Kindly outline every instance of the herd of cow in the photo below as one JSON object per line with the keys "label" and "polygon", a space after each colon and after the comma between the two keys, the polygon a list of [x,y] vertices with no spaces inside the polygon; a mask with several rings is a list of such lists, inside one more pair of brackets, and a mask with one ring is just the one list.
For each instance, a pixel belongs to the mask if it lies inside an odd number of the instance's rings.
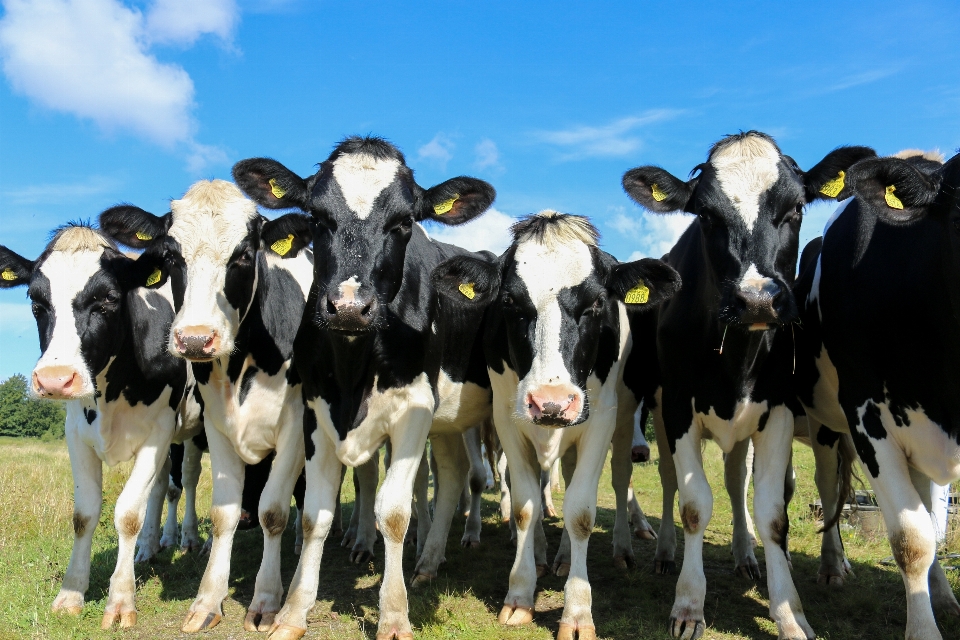
{"label": "herd of cow", "polygon": [[[906,639],[941,638],[932,610],[960,616],[960,607],[936,557],[929,488],[960,477],[960,158],[910,151],[883,158],[867,147],[839,147],[806,172],[763,133],[747,132],[720,139],[686,182],[653,165],[626,171],[622,186],[647,212],[692,212],[696,217],[666,257],[621,263],[598,247],[598,231],[583,217],[543,210],[514,224],[512,244],[500,257],[431,240],[420,221],[459,225],[481,215],[495,199],[491,184],[463,176],[423,189],[397,148],[379,138],[347,138],[305,179],[273,160],[255,157],[235,164],[232,182],[198,181],[160,217],[126,204],[102,212],[97,227],[75,224],[59,228],[36,261],[0,247],[0,286],[27,286],[43,352],[31,376],[36,396],[67,400],[66,434],[75,485],[74,546],[53,610],[80,613],[88,584],[93,531],[101,515],[102,463],[135,462],[114,510],[119,547],[102,626],[136,624],[134,563],[177,541],[176,515],[159,531],[173,443],[186,442],[182,483],[189,497],[181,544],[199,546],[192,496],[201,452],[192,437],[204,432],[213,474],[210,558],[182,631],[197,632],[220,623],[234,533],[244,517],[264,530],[263,556],[244,626],[279,640],[303,637],[318,588],[322,548],[337,516],[344,467],[355,467],[357,501],[350,535],[353,561],[371,556],[377,529],[385,545],[377,640],[412,638],[401,556],[414,506],[418,554],[412,585],[436,577],[469,468],[478,468],[480,425],[506,456],[517,551],[499,621],[510,626],[532,621],[536,580],[548,570],[542,524],[541,473],[562,458],[566,484],[563,539],[552,570],[567,577],[558,640],[596,639],[586,559],[602,466],[611,447],[617,510],[613,554],[618,566],[632,565],[630,459],[634,414],[640,405],[654,414],[664,498],[654,567],[662,574],[675,568],[674,498],[678,490],[685,549],[669,626],[674,637],[697,638],[704,633],[703,539],[714,501],[701,464],[701,440],[710,437],[726,452],[727,487],[735,508],[734,552],[738,573],[760,578],[745,500],[748,442],[754,444],[754,523],[765,552],[770,608],[781,638],[813,639],[790,573],[787,506],[793,491],[791,440],[804,437],[814,450],[824,517],[820,583],[841,585],[849,570],[836,524],[857,456],[876,494],[907,593]],[[799,232],[805,204],[832,197],[842,202],[822,234],[805,248],[798,264]],[[284,601],[279,545],[297,492],[299,564]],[[426,440],[435,461],[435,510],[428,510]],[[472,508],[463,545],[479,543],[479,508]],[[388,443],[389,468],[378,493],[379,448]],[[256,207],[300,210],[267,220]]]}

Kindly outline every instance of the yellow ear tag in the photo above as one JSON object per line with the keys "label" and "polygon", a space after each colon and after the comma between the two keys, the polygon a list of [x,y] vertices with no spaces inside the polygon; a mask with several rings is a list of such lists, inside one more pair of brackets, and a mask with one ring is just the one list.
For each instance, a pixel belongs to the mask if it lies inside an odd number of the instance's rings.
{"label": "yellow ear tag", "polygon": [[651,190],[652,196],[656,202],[660,202],[664,200],[668,197],[668,194],[659,189],[658,185],[655,183],[651,185]]}
{"label": "yellow ear tag", "polygon": [[145,241],[153,240],[153,236],[147,233],[141,231],[137,231],[135,235],[138,240]]}
{"label": "yellow ear tag", "polygon": [[145,286],[151,286],[160,282],[162,277],[162,273],[159,268],[155,268],[155,269],[149,276],[146,281]]}
{"label": "yellow ear tag", "polygon": [[891,185],[886,187],[885,194],[885,200],[888,206],[895,209],[901,210],[904,208],[903,204],[900,199],[896,197],[893,193],[896,189],[895,185]]}
{"label": "yellow ear tag", "polygon": [[471,300],[475,298],[474,283],[462,283],[458,286],[458,290],[467,298]]}
{"label": "yellow ear tag", "polygon": [[637,285],[625,293],[624,302],[628,304],[644,304],[648,302],[650,293],[649,289],[642,280]]}
{"label": "yellow ear tag", "polygon": [[442,215],[447,213],[452,210],[454,204],[459,197],[459,194],[454,194],[453,198],[434,205],[434,210],[436,215]]}
{"label": "yellow ear tag", "polygon": [[291,249],[294,236],[293,234],[289,234],[285,239],[278,240],[270,246],[271,250],[281,256],[286,255]]}
{"label": "yellow ear tag", "polygon": [[11,268],[7,268],[0,272],[0,276],[3,280],[10,281],[14,281],[18,278]]}
{"label": "yellow ear tag", "polygon": [[819,192],[829,197],[834,198],[843,190],[845,183],[845,171],[840,171],[837,177],[827,182],[821,188]]}
{"label": "yellow ear tag", "polygon": [[278,199],[282,198],[286,193],[284,189],[279,186],[274,178],[269,179],[269,186],[270,184],[272,194]]}

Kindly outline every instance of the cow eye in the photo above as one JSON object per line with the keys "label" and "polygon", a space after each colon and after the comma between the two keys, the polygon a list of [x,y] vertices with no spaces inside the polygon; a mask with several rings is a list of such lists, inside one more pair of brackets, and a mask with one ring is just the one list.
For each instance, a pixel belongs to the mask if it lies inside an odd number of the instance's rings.
{"label": "cow eye", "polygon": [[236,266],[249,266],[253,261],[253,253],[248,250],[242,253],[235,259],[234,264]]}
{"label": "cow eye", "polygon": [[513,298],[507,293],[505,293],[502,297],[501,301],[503,305],[507,306],[511,306],[515,303],[514,302]]}
{"label": "cow eye", "polygon": [[104,297],[104,301],[110,304],[117,304],[120,300],[120,296],[115,292],[108,292]]}
{"label": "cow eye", "polygon": [[404,233],[410,231],[413,225],[413,218],[411,215],[400,220],[391,230],[391,232],[400,233]]}

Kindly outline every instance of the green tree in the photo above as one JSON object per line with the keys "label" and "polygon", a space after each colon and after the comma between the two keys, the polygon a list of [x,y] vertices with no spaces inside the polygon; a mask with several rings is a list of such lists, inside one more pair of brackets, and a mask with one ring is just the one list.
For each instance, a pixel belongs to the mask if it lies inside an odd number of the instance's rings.
{"label": "green tree", "polygon": [[34,399],[29,396],[27,389],[28,381],[22,374],[15,374],[0,384],[0,436],[62,438],[64,433],[65,410],[61,402]]}

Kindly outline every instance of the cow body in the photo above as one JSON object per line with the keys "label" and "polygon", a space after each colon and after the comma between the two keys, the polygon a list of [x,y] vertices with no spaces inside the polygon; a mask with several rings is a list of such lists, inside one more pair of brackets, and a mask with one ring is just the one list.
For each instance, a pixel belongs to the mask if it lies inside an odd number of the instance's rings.
{"label": "cow body", "polygon": [[265,220],[235,186],[222,180],[196,182],[181,199],[171,202],[171,213],[158,217],[128,205],[103,212],[100,225],[125,244],[147,248],[141,259],[152,260],[161,281],[172,280],[177,306],[167,345],[171,354],[190,360],[204,407],[204,420],[214,480],[212,513],[213,539],[210,556],[197,596],[183,625],[183,631],[193,632],[214,626],[222,619],[222,601],[227,595],[232,539],[240,519],[245,464],[256,465],[275,453],[270,475],[260,497],[258,515],[264,534],[263,558],[244,625],[247,630],[268,629],[282,602],[283,590],[280,575],[280,537],[287,524],[291,494],[303,463],[302,404],[299,378],[292,363],[293,345],[310,282],[313,261],[306,221],[293,213],[271,221]]}
{"label": "cow body", "polygon": [[891,546],[907,590],[907,638],[940,638],[930,604],[958,616],[960,607],[935,557],[935,538],[930,516],[930,480],[943,485],[960,477],[960,346],[956,301],[959,273],[956,248],[960,215],[960,155],[946,163],[916,155],[863,161],[850,169],[842,204],[824,230],[823,238],[810,243],[811,262],[802,273],[796,289],[805,330],[798,340],[798,395],[811,419],[831,430],[850,434],[884,515]]}
{"label": "cow body", "polygon": [[0,246],[0,269],[4,270],[3,286],[28,285],[43,353],[32,374],[32,391],[36,396],[66,400],[66,436],[74,482],[74,546],[53,610],[80,614],[88,584],[93,533],[100,518],[102,495],[102,464],[111,466],[133,459],[133,469],[116,503],[114,518],[119,537],[118,556],[102,623],[104,628],[133,626],[136,622],[134,562],[136,538],[142,527],[148,499],[157,479],[165,476],[165,461],[170,443],[177,435],[177,415],[183,401],[187,380],[187,367],[165,352],[163,332],[173,318],[172,291],[168,285],[148,291],[139,289],[145,276],[133,260],[122,255],[108,238],[86,226],[69,226],[59,230],[37,262],[28,261]]}

